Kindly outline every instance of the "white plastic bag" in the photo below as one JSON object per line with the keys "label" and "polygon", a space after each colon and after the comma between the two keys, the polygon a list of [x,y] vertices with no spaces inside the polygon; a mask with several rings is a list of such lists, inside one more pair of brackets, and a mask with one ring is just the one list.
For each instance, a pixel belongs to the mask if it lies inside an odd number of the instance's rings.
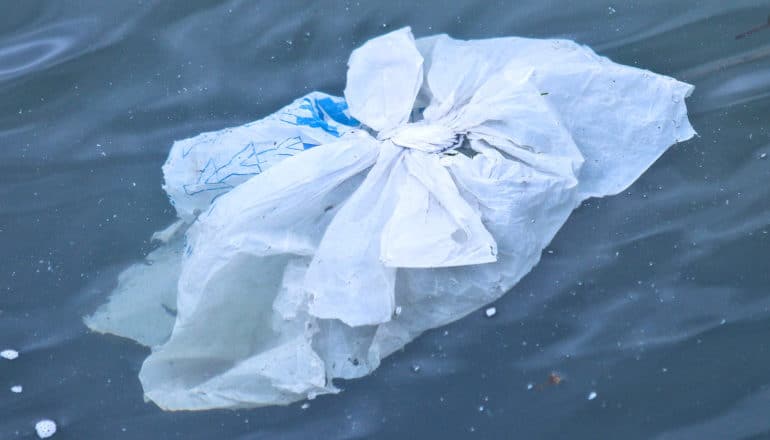
{"label": "white plastic bag", "polygon": [[[369,41],[351,55],[344,100],[315,92],[261,121],[175,143],[164,169],[167,191],[181,221],[160,237],[171,237],[176,229],[187,229],[184,253],[180,239],[172,239],[148,257],[160,261],[164,270],[135,267],[125,271],[109,303],[86,320],[93,329],[129,337],[154,347],[139,374],[147,397],[165,409],[199,409],[284,404],[336,390],[331,379],[360,377],[376,369],[382,359],[428,329],[454,321],[500,297],[537,263],[541,252],[581,200],[622,192],[672,144],[693,137],[684,102],[694,88],[671,78],[614,63],[571,41],[514,38],[462,41],[439,35],[415,41],[408,27]],[[176,317],[160,314],[176,294]]]}

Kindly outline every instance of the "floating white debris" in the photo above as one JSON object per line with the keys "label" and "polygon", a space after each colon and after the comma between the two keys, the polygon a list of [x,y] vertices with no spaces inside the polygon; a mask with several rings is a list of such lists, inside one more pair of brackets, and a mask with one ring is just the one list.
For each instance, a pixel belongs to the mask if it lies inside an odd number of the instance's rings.
{"label": "floating white debris", "polygon": [[494,307],[490,307],[486,309],[485,313],[488,318],[492,317],[496,315],[496,308]]}
{"label": "floating white debris", "polygon": [[43,439],[52,437],[56,433],[57,429],[56,423],[53,421],[48,419],[44,419],[37,422],[35,428],[37,434],[39,438]]}
{"label": "floating white debris", "polygon": [[412,371],[415,373],[419,373],[421,369],[420,365],[415,364],[415,365],[412,366]]}
{"label": "floating white debris", "polygon": [[530,383],[528,383],[527,386],[527,390],[532,390],[534,388],[534,384]]}
{"label": "floating white debris", "polygon": [[767,158],[767,153],[761,153],[759,157],[761,158],[759,159],[763,159]]}
{"label": "floating white debris", "polygon": [[15,385],[10,388],[10,390],[11,392],[16,393],[22,393],[23,389],[24,388],[20,385]]}
{"label": "floating white debris", "polygon": [[587,398],[590,402],[590,400],[594,400],[597,396],[597,393],[593,391],[592,391],[588,394]]}
{"label": "floating white debris", "polygon": [[[140,263],[126,270],[99,321],[87,319],[90,328],[129,337],[154,347],[139,373],[145,396],[164,410],[197,410],[289,404],[311,395],[338,392],[331,380],[364,376],[418,335],[478,310],[477,318],[531,270],[569,214],[588,198],[617,194],[632,184],[670,145],[693,137],[684,100],[694,88],[668,77],[617,64],[572,41],[511,38],[456,40],[441,34],[416,41],[408,26],[367,42],[350,55],[344,99],[312,91],[265,119],[175,142],[163,169],[167,194],[186,227],[187,248],[170,243],[154,251],[168,255],[163,270]],[[178,313],[158,323],[149,310],[168,316],[161,305],[179,303]],[[144,295],[148,281],[163,295]],[[424,107],[425,113],[419,123],[409,120]],[[395,305],[407,308],[396,318]],[[249,335],[261,335],[257,346]],[[408,375],[412,361],[401,367]],[[275,51],[275,62],[286,56]],[[257,312],[265,319],[250,319]]]}
{"label": "floating white debris", "polygon": [[19,355],[18,351],[10,349],[7,349],[0,352],[0,357],[1,357],[8,360],[12,360],[17,359]]}
{"label": "floating white debris", "polygon": [[310,406],[310,404],[306,402],[301,405],[301,409],[304,410],[308,409]]}

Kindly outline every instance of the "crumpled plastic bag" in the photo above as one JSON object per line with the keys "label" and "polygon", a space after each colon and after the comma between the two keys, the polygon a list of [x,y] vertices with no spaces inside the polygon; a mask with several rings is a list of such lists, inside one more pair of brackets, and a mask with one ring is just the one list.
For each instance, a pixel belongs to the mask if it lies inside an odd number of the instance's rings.
{"label": "crumpled plastic bag", "polygon": [[109,303],[85,320],[91,328],[132,338],[153,348],[139,374],[147,398],[169,410],[249,407],[287,403],[336,391],[332,379],[362,377],[378,367],[380,361],[428,329],[447,324],[499,298],[538,262],[541,252],[583,199],[617,194],[637,179],[669,146],[694,136],[684,101],[694,87],[668,77],[614,63],[571,41],[514,38],[462,41],[439,35],[415,40],[407,27],[366,42],[351,54],[344,99],[314,92],[261,121],[176,142],[164,167],[165,189],[181,220],[155,236],[166,243],[147,257],[153,266],[136,265],[123,273]]}

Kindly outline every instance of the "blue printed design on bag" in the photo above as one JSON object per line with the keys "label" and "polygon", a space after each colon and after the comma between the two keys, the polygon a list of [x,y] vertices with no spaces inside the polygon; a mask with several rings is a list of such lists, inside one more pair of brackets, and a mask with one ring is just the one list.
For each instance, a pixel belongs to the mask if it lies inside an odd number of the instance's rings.
{"label": "blue printed design on bag", "polygon": [[350,116],[345,112],[348,108],[348,104],[345,100],[335,101],[329,97],[316,100],[316,106],[325,112],[331,119],[340,124],[352,127],[358,127],[361,122]]}
{"label": "blue printed design on bag", "polygon": [[[263,119],[246,124],[242,127],[225,129],[215,132],[205,133],[187,141],[182,148],[181,156],[185,160],[194,149],[198,155],[195,159],[204,163],[182,188],[187,196],[205,193],[210,197],[209,203],[251,177],[259,174],[282,160],[319,145],[328,137],[309,129],[317,129],[335,137],[341,137],[346,127],[355,128],[361,123],[347,113],[348,105],[344,99],[317,93],[313,93],[294,102],[280,111]],[[278,122],[296,127],[293,137],[284,130],[276,130],[280,137],[268,141],[261,135],[261,141],[251,142],[242,147],[232,144],[221,148],[233,131],[254,126],[262,128]],[[234,154],[225,153],[237,149]]]}
{"label": "blue printed design on bag", "polygon": [[328,120],[330,119],[338,124],[353,127],[360,125],[360,122],[344,113],[348,106],[345,100],[335,101],[329,97],[320,99],[314,100],[310,98],[304,98],[298,109],[307,111],[308,115],[299,115],[287,113],[287,115],[293,116],[294,120],[281,119],[283,121],[295,125],[299,125],[322,129],[326,132],[337,137],[341,136],[337,128],[329,124]]}
{"label": "blue printed design on bag", "polygon": [[290,157],[315,145],[305,143],[298,137],[293,137],[271,146],[263,144],[250,143],[240,150],[223,164],[217,164],[214,159],[210,159],[199,173],[197,180],[194,184],[183,185],[186,195],[192,195],[207,191],[232,189],[234,185],[228,181],[236,176],[250,176],[259,174],[267,168],[268,163],[260,157],[270,152],[275,156],[283,156]]}

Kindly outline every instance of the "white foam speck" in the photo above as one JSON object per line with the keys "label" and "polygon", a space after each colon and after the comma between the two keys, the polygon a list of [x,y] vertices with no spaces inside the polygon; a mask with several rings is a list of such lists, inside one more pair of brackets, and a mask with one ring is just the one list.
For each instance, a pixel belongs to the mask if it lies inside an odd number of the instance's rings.
{"label": "white foam speck", "polygon": [[597,396],[597,393],[593,391],[592,391],[588,394],[587,398],[590,402],[590,400],[594,400]]}
{"label": "white foam speck", "polygon": [[35,429],[37,434],[39,438],[43,439],[52,437],[56,433],[57,429],[56,423],[51,420],[46,419],[36,422]]}
{"label": "white foam speck", "polygon": [[492,317],[496,315],[496,311],[497,312],[495,307],[490,307],[485,310],[485,315],[488,317]]}
{"label": "white foam speck", "polygon": [[23,391],[23,387],[20,385],[15,385],[10,388],[10,391],[17,394],[22,392]]}
{"label": "white foam speck", "polygon": [[13,360],[17,358],[18,358],[19,354],[16,350],[8,349],[1,351],[0,353],[0,357],[1,357],[8,360]]}

